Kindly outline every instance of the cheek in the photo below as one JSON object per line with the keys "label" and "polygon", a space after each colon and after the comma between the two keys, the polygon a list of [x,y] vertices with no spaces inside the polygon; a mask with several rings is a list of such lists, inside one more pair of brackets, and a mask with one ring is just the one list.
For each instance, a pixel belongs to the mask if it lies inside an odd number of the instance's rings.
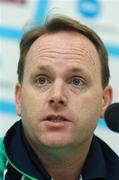
{"label": "cheek", "polygon": [[86,140],[90,137],[91,137],[97,125],[99,117],[100,117],[100,108],[101,110],[100,100],[98,99],[96,100],[95,98],[94,102],[92,99],[90,102],[86,100],[82,99],[79,99],[79,100],[75,105],[72,111],[73,111],[74,117],[76,118],[75,131],[76,137],[77,139]]}
{"label": "cheek", "polygon": [[96,125],[101,113],[102,105],[102,100],[101,96],[102,98],[101,92],[100,94],[95,92],[91,93],[93,94],[89,93],[85,93],[85,95],[79,96],[79,97],[74,100],[76,101],[72,101],[72,107],[75,115],[76,113],[77,115],[77,119],[79,119],[79,123],[83,124],[87,124],[89,126]]}
{"label": "cheek", "polygon": [[41,112],[42,112],[43,104],[43,97],[38,95],[36,92],[29,88],[30,89],[26,89],[22,91],[21,107],[21,110],[22,118],[28,121],[31,121],[33,118],[33,120],[38,119]]}
{"label": "cheek", "polygon": [[[48,109],[48,105],[47,101],[48,97],[46,93],[39,93],[39,91],[37,91],[32,88],[25,88],[22,92],[22,104],[21,115],[24,125],[27,129],[29,128],[30,130],[34,129],[34,131],[37,131],[38,130],[38,126],[39,120],[40,119],[44,116]],[[29,124],[29,127],[26,126]]]}

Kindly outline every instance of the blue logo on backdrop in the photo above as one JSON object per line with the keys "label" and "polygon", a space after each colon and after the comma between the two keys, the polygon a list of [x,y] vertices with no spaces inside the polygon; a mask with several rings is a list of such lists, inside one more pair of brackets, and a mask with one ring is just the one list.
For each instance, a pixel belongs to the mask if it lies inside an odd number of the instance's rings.
{"label": "blue logo on backdrop", "polygon": [[84,17],[89,18],[94,18],[98,16],[100,12],[100,5],[99,0],[78,0],[78,8],[80,12]]}

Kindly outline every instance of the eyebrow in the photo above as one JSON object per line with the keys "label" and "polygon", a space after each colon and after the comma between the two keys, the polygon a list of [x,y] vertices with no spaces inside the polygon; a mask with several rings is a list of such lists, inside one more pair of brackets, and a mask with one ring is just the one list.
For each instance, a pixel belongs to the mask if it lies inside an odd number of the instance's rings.
{"label": "eyebrow", "polygon": [[89,76],[88,72],[83,69],[79,67],[75,67],[71,66],[68,70],[69,72],[74,73],[80,73],[84,75]]}
{"label": "eyebrow", "polygon": [[84,72],[84,70],[80,68],[76,67],[73,67],[69,68],[69,71],[72,72]]}
{"label": "eyebrow", "polygon": [[[76,65],[74,66],[70,65],[70,67],[68,67],[67,72],[74,74],[75,73],[80,73],[88,77],[89,76],[87,72],[81,68],[80,67],[76,67]],[[55,74],[55,70],[53,68],[46,64],[47,65],[39,65],[37,68],[37,70],[41,70],[39,71],[49,73]]]}
{"label": "eyebrow", "polygon": [[54,73],[54,72],[53,68],[48,65],[40,65],[37,67],[37,71],[38,70],[45,72],[50,72]]}
{"label": "eyebrow", "polygon": [[[53,68],[48,65],[41,65],[37,67],[38,70],[45,71],[50,70],[48,71],[53,71]],[[85,74],[85,72],[82,68],[74,67],[73,68],[72,66],[68,68],[68,71],[73,72],[84,72]]]}

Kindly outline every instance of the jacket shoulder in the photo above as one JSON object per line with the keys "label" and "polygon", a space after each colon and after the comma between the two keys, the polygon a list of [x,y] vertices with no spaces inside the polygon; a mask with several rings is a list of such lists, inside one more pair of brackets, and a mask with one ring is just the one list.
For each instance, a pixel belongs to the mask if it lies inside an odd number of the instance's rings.
{"label": "jacket shoulder", "polygon": [[4,170],[6,169],[5,166],[6,159],[5,156],[3,146],[3,138],[0,137],[0,180],[2,179]]}
{"label": "jacket shoulder", "polygon": [[112,176],[112,180],[115,176],[115,179],[119,179],[119,157],[106,143],[100,139],[99,139],[101,147],[102,152],[106,167],[107,167],[107,171],[109,175],[110,179],[111,179]]}

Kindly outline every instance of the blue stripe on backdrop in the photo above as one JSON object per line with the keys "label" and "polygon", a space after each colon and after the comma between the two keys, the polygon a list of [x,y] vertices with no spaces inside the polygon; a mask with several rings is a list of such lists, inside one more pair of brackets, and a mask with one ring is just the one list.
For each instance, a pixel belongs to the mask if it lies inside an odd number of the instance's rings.
{"label": "blue stripe on backdrop", "polygon": [[37,7],[35,11],[36,12],[33,19],[35,20],[33,21],[39,22],[37,23],[42,24],[44,21],[46,13],[47,8],[48,10],[49,0],[38,0],[37,2],[37,6],[35,7]]}
{"label": "blue stripe on backdrop", "polygon": [[8,101],[4,102],[6,101],[0,101],[0,113],[8,114],[15,115],[16,115],[16,109],[15,104],[11,102],[6,102]]}
{"label": "blue stripe on backdrop", "polygon": [[17,41],[21,39],[20,38],[22,37],[23,32],[18,29],[14,29],[9,27],[0,27],[0,38],[8,39],[17,40]]}
{"label": "blue stripe on backdrop", "polygon": [[106,122],[105,122],[104,118],[100,118],[98,124],[99,127],[102,127],[107,128]]}
{"label": "blue stripe on backdrop", "polygon": [[117,45],[108,45],[110,44],[106,45],[108,52],[110,56],[119,57],[119,46]]}

